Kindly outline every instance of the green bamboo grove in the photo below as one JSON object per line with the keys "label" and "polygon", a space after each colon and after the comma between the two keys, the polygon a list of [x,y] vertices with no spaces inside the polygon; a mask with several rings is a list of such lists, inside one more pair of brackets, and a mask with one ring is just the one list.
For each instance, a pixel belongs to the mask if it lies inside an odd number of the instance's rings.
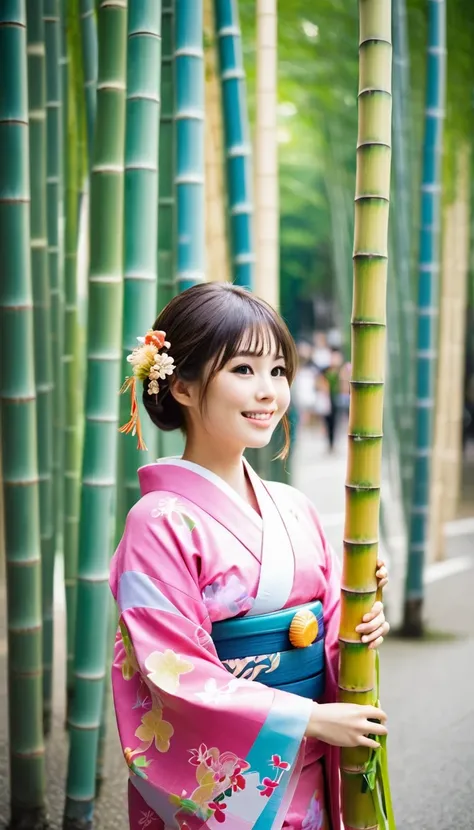
{"label": "green bamboo grove", "polygon": [[[58,726],[52,707],[55,675],[53,635],[57,565],[64,564],[67,623],[67,689],[68,756],[64,826],[68,830],[90,830],[103,758],[111,654],[109,560],[129,509],[139,496],[135,469],[142,463],[179,452],[182,436],[144,428],[148,454],[138,452],[134,436],[120,436],[117,428],[127,420],[129,403],[118,391],[130,369],[126,356],[174,294],[208,278],[205,245],[205,87],[202,0],[3,0],[0,4],[0,417],[8,626],[9,757],[11,829],[46,826],[45,738]],[[377,589],[373,578],[378,547],[386,329],[386,307],[391,144],[391,0],[360,0],[360,63],[352,322],[353,368],[344,543],[340,693],[342,701],[371,702],[377,699],[377,658],[353,637],[354,621],[371,606]],[[441,173],[439,166],[445,66],[445,2],[425,0],[430,18],[421,236],[417,366],[409,366],[409,340],[401,352],[401,400],[409,406],[417,375],[416,446],[402,406],[396,413],[395,439],[407,438],[405,504],[411,511],[411,550],[407,589],[407,621],[420,628],[431,436],[429,402],[432,398],[436,309],[437,227]],[[252,84],[246,85],[242,50],[250,13],[255,24],[255,4],[241,0],[214,0],[224,128],[227,217],[235,282],[252,288],[255,256],[250,129],[247,112],[247,92],[252,105]],[[342,752],[342,795],[346,830],[386,830],[380,809],[393,830],[384,751],[379,766],[363,750]],[[415,189],[406,100],[409,75],[405,0],[393,0],[396,44],[394,203],[397,209],[409,203]],[[350,177],[329,179],[336,168],[348,165],[344,131],[332,122],[324,125],[324,175],[331,198],[333,247],[341,286],[346,275],[352,228]],[[413,237],[406,214],[399,216],[391,240],[395,330],[411,319]],[[384,795],[381,802],[362,784],[373,771]],[[311,189],[303,179],[296,186]]]}

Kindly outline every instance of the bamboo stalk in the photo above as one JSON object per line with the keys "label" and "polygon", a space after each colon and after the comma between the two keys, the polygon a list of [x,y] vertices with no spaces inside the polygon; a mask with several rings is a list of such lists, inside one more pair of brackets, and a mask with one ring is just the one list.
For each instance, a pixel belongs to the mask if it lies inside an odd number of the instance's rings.
{"label": "bamboo stalk", "polygon": [[175,11],[175,109],[177,152],[176,161],[177,233],[177,286],[179,293],[192,285],[205,281],[205,205],[204,182],[205,159],[204,146],[204,116],[205,110],[203,36],[203,0],[176,0]]}
{"label": "bamboo stalk", "polygon": [[158,254],[158,309],[163,308],[172,298],[176,292],[174,252],[174,241],[176,221],[175,166],[175,133],[174,100],[175,71],[174,60],[174,24],[175,4],[174,0],[164,0],[162,7],[162,19],[161,92],[159,145],[159,173]]}
{"label": "bamboo stalk", "polygon": [[[157,307],[158,194],[158,165],[160,108],[161,27],[161,0],[129,0],[128,32],[126,128],[125,161],[124,247],[124,312],[122,338],[122,378],[131,373],[127,357],[137,344],[136,337],[144,335],[152,323]],[[133,505],[141,497],[136,471],[140,465],[157,459],[157,429],[147,418],[143,422],[145,442],[149,449],[148,456],[136,448],[136,440],[122,438],[119,451],[120,481],[117,535],[122,535],[126,516]],[[129,416],[130,402],[124,395],[121,399],[120,422],[127,423]]]}
{"label": "bamboo stalk", "polygon": [[418,296],[417,316],[418,320],[417,345],[414,468],[410,518],[410,533],[403,630],[407,636],[421,636],[423,629],[422,611],[423,605],[423,572],[427,552],[430,473],[432,446],[434,392],[434,373],[436,362],[436,333],[438,321],[439,225],[440,198],[441,194],[440,167],[445,98],[446,51],[446,0],[428,0],[428,30],[425,129],[423,160]]}
{"label": "bamboo stalk", "polygon": [[254,216],[252,186],[251,151],[249,132],[245,74],[242,52],[242,41],[237,4],[236,0],[214,0],[215,28],[218,45],[225,139],[228,201],[230,224],[232,268],[232,278],[236,284],[252,289],[254,285],[255,255],[253,225]]}
{"label": "bamboo stalk", "polygon": [[[174,297],[178,289],[176,278],[176,246],[175,242],[177,229],[176,180],[176,131],[175,108],[175,22],[176,4],[175,0],[164,0],[162,7],[162,26],[161,93],[159,150],[158,276],[158,312]],[[159,455],[164,456],[181,455],[184,447],[183,436],[177,431],[159,433]]]}
{"label": "bamboo stalk", "polygon": [[255,147],[255,253],[256,257],[255,276],[255,292],[275,308],[279,308],[279,199],[278,176],[277,111],[277,0],[257,0],[256,10],[257,20],[257,61]]}
{"label": "bamboo stalk", "polygon": [[401,466],[404,508],[407,522],[408,518],[412,477],[414,376],[413,365],[413,356],[415,349],[415,307],[411,276],[411,269],[413,249],[413,233],[410,219],[413,190],[412,183],[412,167],[410,93],[410,64],[406,0],[393,0],[393,39],[394,43],[393,64],[393,110],[394,130],[393,139],[395,208],[394,215],[394,239],[397,255],[397,278],[394,282],[394,293],[397,299],[396,326],[389,329],[393,331],[392,340],[396,339],[400,354],[393,362],[393,368],[398,374],[395,383],[394,404],[401,448]]}
{"label": "bamboo stalk", "polygon": [[0,4],[0,193],[0,247],[2,259],[2,276],[0,282],[0,358],[1,442],[6,570],[7,575],[9,744],[11,828],[46,828],[44,751],[42,714],[42,654],[41,557],[37,452],[37,425],[34,362],[33,296],[31,275],[29,154],[26,13],[24,0]]}
{"label": "bamboo stalk", "polygon": [[[352,330],[352,371],[349,425],[349,449],[346,482],[346,505],[341,603],[339,691],[342,702],[375,703],[377,698],[375,663],[376,653],[361,643],[355,628],[362,616],[370,610],[376,597],[376,563],[378,550],[386,328],[387,257],[391,148],[391,0],[359,0],[359,97],[355,210]],[[341,751],[342,813],[346,830],[378,827],[374,797],[370,789],[365,790],[363,772],[370,756],[366,749],[358,747]]]}
{"label": "bamboo stalk", "polygon": [[440,560],[445,556],[444,523],[455,518],[458,504],[461,480],[462,436],[463,420],[467,284],[469,233],[469,192],[470,146],[462,143],[454,152],[454,190],[453,201],[444,208],[440,297],[439,356],[437,371],[434,437],[431,480],[429,550],[431,560]]}
{"label": "bamboo stalk", "polygon": [[224,154],[222,100],[219,77],[219,72],[215,33],[215,20],[213,0],[204,0],[205,120],[205,190],[206,212],[206,278],[211,281],[226,281],[230,279],[230,270],[227,227],[227,196],[224,178]]}
{"label": "bamboo stalk", "polygon": [[76,75],[78,68],[71,42],[73,35],[67,33],[68,24],[67,3],[63,0],[64,53],[71,55],[65,67],[63,98],[64,104],[64,165],[65,251],[64,383],[65,406],[64,429],[64,503],[63,532],[64,566],[67,624],[67,687],[68,709],[70,709],[74,683],[74,658],[77,590],[77,571],[80,489],[81,435],[79,420],[83,403],[80,381],[80,346],[77,295],[77,255],[78,239],[80,167],[80,122],[75,93]]}
{"label": "bamboo stalk", "polygon": [[39,489],[40,502],[41,564],[42,579],[43,647],[43,723],[45,735],[49,733],[51,721],[53,620],[52,590],[54,559],[53,486],[52,477],[53,439],[53,390],[51,332],[51,309],[49,285],[46,222],[46,128],[45,59],[43,3],[27,0],[27,34],[30,141],[30,161],[31,207],[30,214],[31,236],[31,268],[34,309],[34,353],[35,367]]}
{"label": "bamboo stalk", "polygon": [[84,92],[86,104],[87,144],[89,166],[92,162],[93,154],[93,143],[96,117],[97,97],[98,54],[97,27],[94,5],[94,0],[80,0],[81,37],[83,60],[83,74]]}
{"label": "bamboo stalk", "polygon": [[[53,357],[54,397],[54,423],[55,440],[53,448],[53,497],[55,524],[55,553],[59,547],[62,528],[62,438],[63,414],[63,333],[64,291],[61,261],[61,243],[59,229],[59,213],[61,197],[62,157],[62,123],[60,57],[60,25],[59,0],[44,0],[44,14],[46,57],[47,135],[48,142],[47,153],[47,220],[48,250],[51,302],[51,330]],[[49,639],[49,627],[44,627],[45,647]],[[52,597],[52,581],[47,587]]]}
{"label": "bamboo stalk", "polygon": [[64,828],[91,827],[94,804],[97,753],[106,666],[108,607],[108,565],[114,537],[114,527],[110,520],[115,511],[118,422],[119,411],[117,390],[120,384],[123,251],[122,240],[123,216],[123,171],[124,155],[127,5],[125,0],[102,0],[99,13],[99,72],[93,166],[91,172],[89,307],[87,354],[86,421],[84,442],[79,550],[77,613],[82,622],[76,631],[74,698],[69,722],[70,744]]}

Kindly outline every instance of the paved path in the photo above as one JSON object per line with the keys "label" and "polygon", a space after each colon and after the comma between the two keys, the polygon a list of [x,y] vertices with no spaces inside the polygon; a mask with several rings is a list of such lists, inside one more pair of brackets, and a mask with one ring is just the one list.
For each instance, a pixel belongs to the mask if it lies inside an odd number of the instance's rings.
{"label": "paved path", "polygon": [[[461,571],[448,567],[444,576],[439,570],[427,585],[425,610],[429,628],[443,632],[443,636],[423,642],[404,642],[391,637],[381,651],[382,677],[382,702],[389,714],[390,737],[389,746],[391,776],[398,830],[474,830],[474,636],[474,533],[464,532],[472,526],[467,519],[462,533],[455,526],[447,540],[449,560],[465,562]],[[329,537],[336,550],[341,550],[345,463],[343,447],[331,459],[325,456],[320,440],[307,435],[297,450],[297,458],[304,459],[296,473],[297,482],[313,499],[321,515]],[[67,742],[64,730],[64,620],[59,595],[56,618],[56,665],[53,733],[47,747],[48,789],[51,827],[60,830],[67,762]],[[95,827],[101,830],[126,830],[125,784],[126,774],[111,713],[107,753],[107,779],[97,806]],[[7,780],[4,594],[0,583],[0,827],[7,823],[8,816],[8,793]]]}

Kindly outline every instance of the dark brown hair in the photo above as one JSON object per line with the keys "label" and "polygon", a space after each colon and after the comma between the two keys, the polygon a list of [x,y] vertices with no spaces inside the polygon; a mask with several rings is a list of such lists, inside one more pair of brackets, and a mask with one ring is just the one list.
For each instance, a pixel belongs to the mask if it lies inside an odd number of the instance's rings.
{"label": "dark brown hair", "polygon": [[[203,404],[208,386],[215,374],[223,368],[226,363],[242,351],[251,350],[257,355],[267,354],[275,341],[285,360],[288,382],[292,384],[297,366],[297,351],[292,337],[282,319],[271,306],[248,291],[228,283],[207,283],[194,286],[173,298],[160,314],[153,325],[153,329],[165,331],[167,340],[171,343],[169,352],[175,363],[176,368],[173,377],[189,382],[202,381],[201,400]],[[160,390],[158,396],[148,394],[149,379],[144,381],[143,396],[144,405],[153,423],[162,430],[167,431],[178,429],[185,431],[185,421],[183,409],[170,392],[170,378],[159,382]],[[283,422],[286,441],[281,457],[286,457],[289,447],[289,429],[287,419],[284,415]],[[210,367],[204,375],[208,363]]]}

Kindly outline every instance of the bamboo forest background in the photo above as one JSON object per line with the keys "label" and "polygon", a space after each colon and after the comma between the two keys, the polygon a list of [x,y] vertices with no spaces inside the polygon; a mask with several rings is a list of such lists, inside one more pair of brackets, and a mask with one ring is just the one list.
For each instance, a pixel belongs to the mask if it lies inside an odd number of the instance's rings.
{"label": "bamboo forest background", "polygon": [[[108,657],[116,621],[108,590],[108,562],[128,510],[138,497],[136,467],[144,461],[179,451],[181,439],[146,428],[147,455],[140,457],[131,438],[118,439],[117,427],[128,419],[126,402],[116,394],[127,371],[126,355],[172,295],[203,279],[232,280],[257,291],[279,307],[297,340],[319,326],[337,325],[349,354],[353,282],[354,194],[373,185],[368,168],[355,172],[358,129],[359,14],[371,12],[374,1],[290,0],[271,0],[34,0],[3,0],[0,6],[0,303],[3,503],[2,556],[8,577],[11,826],[44,827],[44,739],[50,733],[53,674],[53,570],[63,561],[67,616],[67,665],[65,673],[70,747],[64,827],[88,827],[102,776],[108,700]],[[474,227],[472,211],[474,20],[461,0],[392,0],[392,156],[388,253],[387,350],[381,526],[386,539],[394,522],[405,543],[393,560],[392,617],[405,635],[423,636],[423,568],[426,560],[444,557],[442,524],[455,516],[460,498],[464,428],[474,416]],[[289,472],[263,453],[253,459],[260,471],[287,480]],[[379,0],[380,15],[390,15],[390,0]],[[383,168],[370,167],[382,178],[391,162],[386,154]]]}

